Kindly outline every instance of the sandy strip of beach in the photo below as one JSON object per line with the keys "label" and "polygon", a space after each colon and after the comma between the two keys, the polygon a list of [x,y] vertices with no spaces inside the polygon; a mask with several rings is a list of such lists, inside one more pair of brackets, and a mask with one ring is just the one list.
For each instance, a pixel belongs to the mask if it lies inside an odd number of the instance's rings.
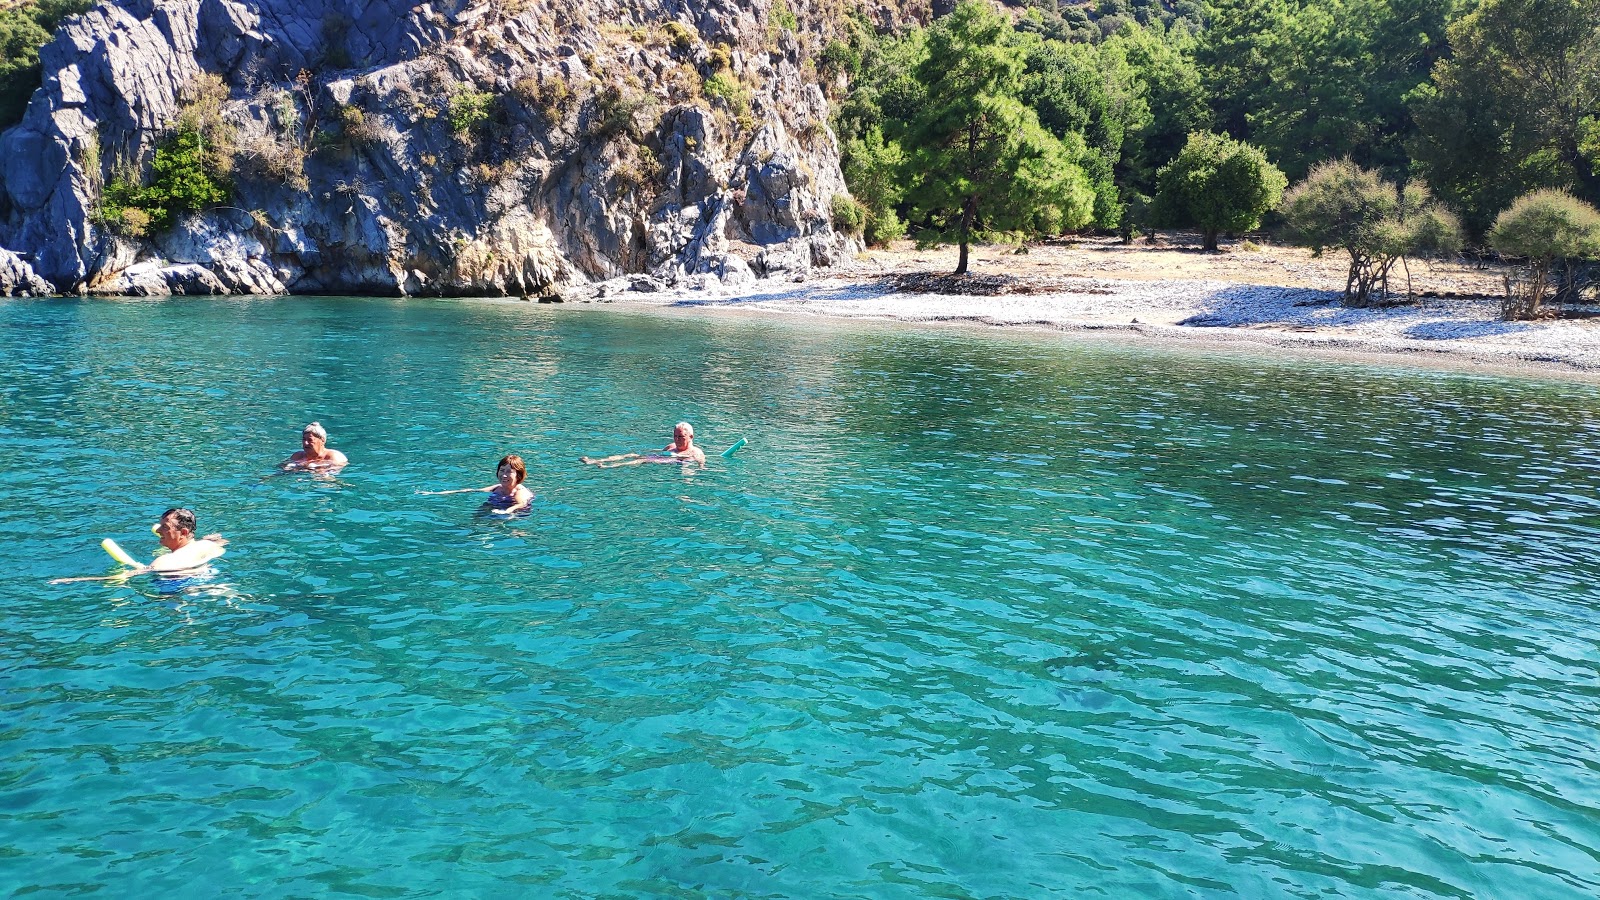
{"label": "sandy strip of beach", "polygon": [[[704,310],[1042,329],[1156,343],[1302,353],[1443,368],[1600,381],[1600,319],[1554,319],[1531,322],[1501,322],[1498,299],[1487,294],[1420,298],[1408,304],[1377,309],[1344,309],[1337,290],[1305,286],[1275,286],[1212,278],[1163,277],[1150,271],[1118,272],[1118,278],[1089,274],[1064,256],[1056,261],[1046,292],[981,296],[898,291],[893,273],[856,266],[853,271],[796,281],[769,279],[729,292],[716,284],[698,289],[638,290],[625,279],[607,284],[581,298],[594,302]],[[1288,281],[1343,284],[1336,260],[1296,268],[1279,253],[1263,262],[1289,271]],[[1480,288],[1498,275],[1474,272],[1454,279],[1439,275],[1444,287],[1458,289],[1464,276]]]}

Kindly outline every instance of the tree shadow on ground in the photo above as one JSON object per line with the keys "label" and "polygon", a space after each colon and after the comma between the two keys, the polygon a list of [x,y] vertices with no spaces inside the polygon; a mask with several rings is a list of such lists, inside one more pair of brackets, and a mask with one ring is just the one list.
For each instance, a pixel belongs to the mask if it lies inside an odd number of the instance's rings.
{"label": "tree shadow on ground", "polygon": [[1337,305],[1341,296],[1339,292],[1316,289],[1249,285],[1231,285],[1215,292],[1207,299],[1207,309],[1178,322],[1180,326],[1199,327],[1227,327],[1281,325],[1306,325],[1325,324],[1344,313],[1357,311],[1345,310]]}
{"label": "tree shadow on ground", "polygon": [[1419,340],[1447,340],[1523,333],[1529,330],[1531,323],[1523,322],[1492,321],[1463,319],[1453,319],[1419,323],[1401,332],[1404,337]]}

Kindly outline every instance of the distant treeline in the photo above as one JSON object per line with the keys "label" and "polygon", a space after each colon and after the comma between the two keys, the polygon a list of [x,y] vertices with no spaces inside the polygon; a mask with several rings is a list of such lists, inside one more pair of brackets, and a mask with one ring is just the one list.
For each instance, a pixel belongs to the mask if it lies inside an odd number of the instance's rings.
{"label": "distant treeline", "polygon": [[[992,38],[1022,60],[1019,98],[1076,159],[1094,194],[1091,227],[1112,231],[1143,223],[1162,168],[1176,158],[1192,132],[1215,132],[1260,148],[1291,182],[1300,182],[1317,164],[1346,158],[1397,183],[1421,182],[1460,217],[1470,239],[1479,240],[1514,199],[1538,188],[1560,188],[1594,204],[1600,199],[1600,0],[1180,0],[1101,0],[1086,6],[1033,0],[1003,11],[1008,24]],[[865,205],[868,239],[897,236],[919,212],[903,200],[910,175],[902,164],[908,125],[926,110],[926,89],[916,75],[927,54],[927,28],[881,35],[861,18],[843,40],[825,50],[819,65],[825,75],[848,74],[850,88],[836,99],[836,129],[846,149],[846,173],[853,193]]]}

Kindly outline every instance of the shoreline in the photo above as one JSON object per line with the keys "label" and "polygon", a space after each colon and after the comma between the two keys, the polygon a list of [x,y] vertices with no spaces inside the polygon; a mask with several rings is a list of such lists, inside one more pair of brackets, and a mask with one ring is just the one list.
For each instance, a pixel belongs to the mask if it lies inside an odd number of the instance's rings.
{"label": "shoreline", "polygon": [[[1395,364],[1426,369],[1600,382],[1600,319],[1555,319],[1526,322],[1501,322],[1498,298],[1470,290],[1498,274],[1470,271],[1467,278],[1431,278],[1417,288],[1459,287],[1475,276],[1467,291],[1451,290],[1452,296],[1420,297],[1411,304],[1370,309],[1342,308],[1339,292],[1308,285],[1327,282],[1329,265],[1295,273],[1301,286],[1266,285],[1225,278],[1164,277],[1160,271],[1096,274],[1056,262],[1035,261],[1030,268],[1059,267],[1022,293],[947,294],[900,291],[894,282],[907,271],[883,268],[873,272],[859,262],[851,271],[815,276],[803,281],[762,281],[736,288],[635,290],[626,278],[578,289],[567,298],[576,305],[813,317],[842,321],[886,321],[906,324],[1014,329],[1097,338],[1144,346],[1258,352],[1274,356],[1296,355],[1368,364]],[[1002,263],[976,275],[1016,275]],[[903,266],[909,253],[893,251],[884,255]]]}

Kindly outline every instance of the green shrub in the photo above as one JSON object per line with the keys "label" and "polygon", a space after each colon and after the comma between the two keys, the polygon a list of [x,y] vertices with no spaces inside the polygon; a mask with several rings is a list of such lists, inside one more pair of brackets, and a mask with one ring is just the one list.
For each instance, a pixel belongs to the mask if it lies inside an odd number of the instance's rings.
{"label": "green shrub", "polygon": [[670,44],[678,51],[685,52],[692,50],[699,41],[699,34],[676,21],[668,21],[663,25],[663,29]]}
{"label": "green shrub", "polygon": [[906,229],[894,208],[903,195],[898,175],[904,162],[904,156],[898,144],[892,141],[885,141],[880,130],[873,127],[864,137],[852,139],[846,142],[843,171],[850,190],[863,206],[865,213],[863,235],[869,245],[881,246],[904,236]]}
{"label": "green shrub", "polygon": [[776,0],[769,13],[769,26],[792,32],[798,31],[798,22],[797,18],[785,0]]}
{"label": "green shrub", "polygon": [[1488,235],[1491,246],[1503,254],[1527,258],[1526,277],[1520,285],[1507,277],[1503,313],[1507,319],[1533,318],[1540,315],[1540,307],[1549,286],[1551,266],[1557,259],[1590,259],[1600,256],[1600,211],[1564,191],[1545,189],[1523,195],[1498,216]]}
{"label": "green shrub", "polygon": [[737,78],[723,71],[719,71],[704,80],[703,93],[708,97],[722,101],[728,109],[737,116],[749,114],[750,104],[747,88]]}
{"label": "green shrub", "polygon": [[447,109],[447,121],[452,132],[458,135],[468,135],[485,124],[488,120],[495,95],[488,92],[475,91],[470,88],[461,88],[449,97]]}
{"label": "green shrub", "polygon": [[208,151],[200,133],[193,130],[179,130],[168,136],[156,150],[152,164],[150,182],[144,185],[132,172],[119,172],[104,188],[97,220],[114,230],[134,236],[169,227],[176,216],[182,213],[199,211],[222,203],[229,197],[228,185],[219,173],[215,157]]}
{"label": "green shrub", "polygon": [[841,74],[854,78],[859,74],[862,64],[861,52],[849,43],[835,39],[830,41],[824,48],[820,56],[818,64],[819,71],[826,77],[832,79]]}
{"label": "green shrub", "polygon": [[85,12],[94,5],[94,0],[43,0],[31,1],[0,9],[0,131],[19,121],[41,80],[38,52],[65,18]]}
{"label": "green shrub", "polygon": [[1403,190],[1384,180],[1378,172],[1361,168],[1348,158],[1319,164],[1283,198],[1283,214],[1287,224],[1286,237],[1319,253],[1328,247],[1346,250],[1350,260],[1343,301],[1346,306],[1363,307],[1388,298],[1388,274],[1396,263],[1413,254],[1452,250],[1460,247],[1460,226],[1452,214],[1436,203],[1421,184],[1407,185]]}
{"label": "green shrub", "polygon": [[1156,216],[1164,224],[1175,227],[1197,226],[1202,232],[1205,250],[1216,250],[1218,236],[1223,232],[1244,232],[1258,227],[1263,215],[1277,205],[1287,184],[1286,176],[1255,147],[1211,132],[1191,132],[1184,148],[1174,160],[1157,173]]}
{"label": "green shrub", "polygon": [[834,194],[831,199],[832,222],[834,229],[847,235],[854,236],[862,234],[867,216],[865,207],[846,194]]}

